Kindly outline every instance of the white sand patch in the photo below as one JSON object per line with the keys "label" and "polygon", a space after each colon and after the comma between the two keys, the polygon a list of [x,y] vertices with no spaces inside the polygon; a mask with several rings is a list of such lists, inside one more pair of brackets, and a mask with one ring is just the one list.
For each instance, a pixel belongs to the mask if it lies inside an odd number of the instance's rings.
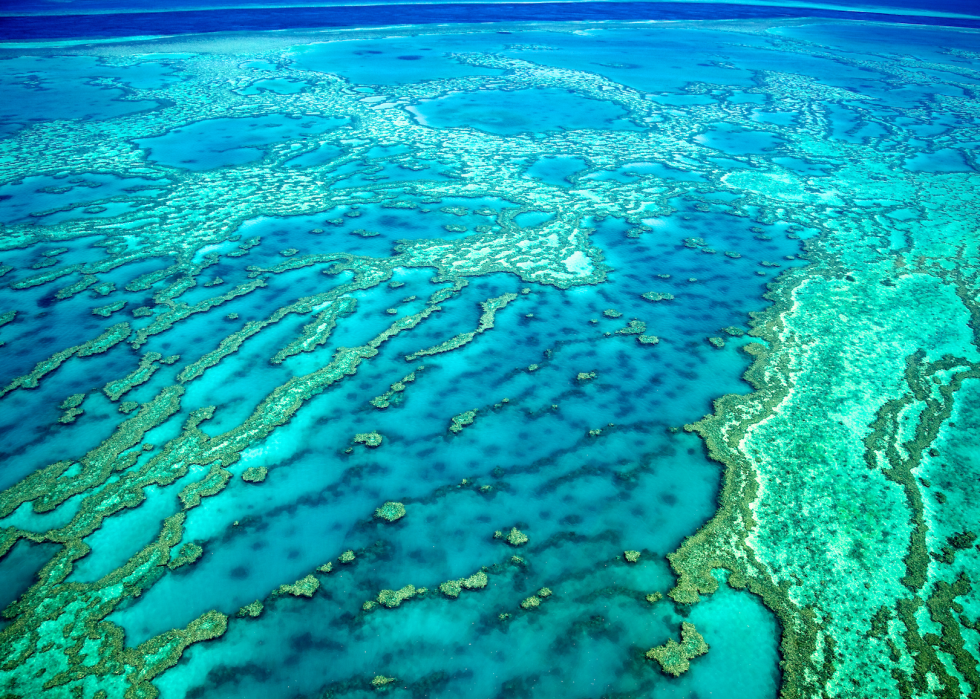
{"label": "white sand patch", "polygon": [[593,269],[592,263],[589,257],[580,251],[577,251],[568,258],[563,261],[569,272],[578,276],[586,276],[592,273]]}

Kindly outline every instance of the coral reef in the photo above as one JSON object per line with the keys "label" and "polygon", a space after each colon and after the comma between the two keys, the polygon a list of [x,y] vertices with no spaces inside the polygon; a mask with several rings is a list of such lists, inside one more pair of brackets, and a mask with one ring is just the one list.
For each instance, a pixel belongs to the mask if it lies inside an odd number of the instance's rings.
{"label": "coral reef", "polygon": [[375,510],[375,517],[389,522],[393,522],[405,516],[406,512],[405,506],[399,502],[388,501]]}
{"label": "coral reef", "polygon": [[394,608],[399,606],[404,600],[409,599],[415,596],[417,592],[416,588],[412,585],[408,585],[396,591],[388,590],[382,590],[379,594],[377,600],[378,603],[388,608]]}
{"label": "coral reef", "polygon": [[444,582],[439,585],[439,590],[448,597],[453,598],[457,598],[463,589],[472,590],[482,589],[486,587],[488,583],[488,575],[483,571],[479,571],[468,577],[457,580],[451,580]]}
{"label": "coral reef", "polygon": [[179,550],[177,556],[167,565],[171,570],[175,570],[185,565],[191,564],[197,561],[203,553],[203,548],[199,545],[193,542],[189,542],[182,545]]}
{"label": "coral reef", "polygon": [[247,482],[254,483],[260,483],[264,481],[268,474],[268,469],[265,467],[248,467],[242,474],[242,479]]}
{"label": "coral reef", "polygon": [[453,417],[451,421],[450,431],[454,433],[459,433],[467,426],[473,424],[477,415],[477,410],[470,410]]}
{"label": "coral reef", "polygon": [[376,689],[382,689],[395,682],[397,678],[382,676],[384,675],[376,675],[371,681],[371,685]]}
{"label": "coral reef", "polygon": [[260,616],[265,607],[261,601],[256,600],[249,604],[242,607],[236,615],[241,618],[247,617],[254,618]]}
{"label": "coral reef", "polygon": [[[438,58],[467,73],[417,82],[357,86],[355,79],[303,69],[288,38],[267,37],[222,54],[228,36],[189,52],[147,56],[175,38],[3,50],[92,60],[105,77],[85,77],[85,87],[112,95],[122,117],[6,121],[0,142],[0,187],[26,187],[38,201],[79,187],[96,196],[0,223],[1,276],[9,306],[0,315],[9,370],[0,403],[40,436],[9,454],[9,482],[0,497],[0,556],[18,556],[25,546],[48,558],[5,611],[0,629],[0,694],[153,698],[153,683],[190,645],[222,637],[227,617],[204,603],[139,644],[120,620],[149,594],[196,578],[258,530],[251,502],[272,489],[233,487],[240,462],[336,429],[335,444],[361,428],[317,415],[325,402],[367,412],[387,434],[389,419],[432,399],[424,384],[459,366],[489,382],[514,381],[486,398],[431,407],[441,447],[461,448],[507,423],[571,417],[576,447],[596,453],[634,427],[627,419],[588,415],[568,396],[607,392],[600,407],[616,410],[607,350],[663,360],[665,373],[680,372],[675,351],[712,365],[736,364],[746,354],[751,392],[718,399],[711,414],[690,422],[712,458],[724,467],[717,514],[669,556],[678,584],[668,594],[682,612],[726,583],[757,595],[780,621],[783,696],[972,696],[978,692],[972,453],[959,438],[979,400],[976,52],[939,48],[931,58],[897,50],[866,55],[768,30],[784,24],[755,20],[715,24],[736,54],[750,49],[770,56],[745,69],[736,56],[714,56],[703,72],[739,69],[740,85],[689,82],[669,109],[629,83],[626,64],[565,68],[541,58],[554,48],[524,44]],[[409,110],[453,95],[545,89],[616,106],[631,127],[546,130],[507,136],[420,124]],[[337,115],[339,125],[245,148],[257,159],[208,169],[164,164],[140,142],[225,118],[249,123],[275,116],[289,127]],[[506,503],[537,474],[557,467],[566,452],[502,462],[515,476],[452,472],[443,490],[472,499],[466,508]],[[718,279],[766,287],[771,306],[746,319],[712,313],[685,350],[680,325],[701,322],[685,303],[708,297]],[[546,533],[525,558],[518,556],[438,587],[448,598],[467,590],[527,590]],[[377,481],[401,464],[359,465],[339,476],[318,497],[331,497],[363,478],[371,494],[358,501],[356,518],[385,492],[416,494]],[[671,676],[708,648],[692,625],[646,655]],[[562,326],[550,296],[595,295],[576,319],[589,339],[545,337]],[[277,613],[276,596],[313,597],[320,583],[312,573],[238,610],[238,617]],[[390,560],[357,537],[335,575],[345,583]],[[397,240],[376,209],[453,219],[426,219],[430,236]],[[779,145],[726,156],[707,143],[718,124],[739,129],[739,146],[757,137]],[[583,163],[556,185],[530,174],[530,163],[559,154]],[[739,242],[689,220],[710,212],[754,224]],[[275,66],[277,78],[303,85],[301,92],[245,91],[257,81],[251,62]],[[157,65],[169,75],[160,88],[129,85],[107,75]],[[635,276],[622,246],[663,245],[667,254]],[[412,586],[383,591],[360,608],[367,613],[424,594]],[[803,74],[818,62],[860,77],[851,88]],[[73,179],[138,177],[145,184],[109,193]],[[433,357],[423,383],[384,360]],[[405,441],[393,425],[385,451],[317,459],[380,461]],[[606,31],[608,26],[556,26],[555,44]],[[30,69],[12,87],[56,94]],[[481,427],[456,440],[443,436],[447,415],[468,405],[448,426],[453,435],[480,417]],[[470,361],[477,351],[495,357],[505,379]],[[405,515],[400,503],[384,503],[375,516],[392,523]],[[359,522],[353,536],[411,530]],[[358,613],[357,599],[343,612],[363,626],[386,618]],[[516,527],[496,537],[517,548],[529,542]],[[520,603],[531,612],[551,595],[548,587]],[[295,161],[334,149],[340,154],[303,167]],[[383,444],[379,431],[354,435],[355,444]],[[318,33],[315,41],[348,42],[353,33]],[[267,467],[247,467],[241,478],[261,483]],[[897,107],[885,97],[904,90],[917,97]],[[307,454],[273,462],[279,476]],[[636,591],[629,599],[654,604],[661,594]],[[598,343],[564,364],[571,347]],[[548,395],[552,375],[569,391]],[[395,680],[379,674],[371,684],[380,690]],[[357,34],[381,42],[392,30]]]}
{"label": "coral reef", "polygon": [[280,586],[274,593],[276,595],[282,595],[287,594],[299,597],[312,597],[315,592],[319,589],[320,582],[314,575],[308,575],[292,584],[285,584]]}
{"label": "coral reef", "polygon": [[696,630],[694,625],[683,621],[681,632],[681,643],[670,638],[665,645],[653,648],[645,653],[648,659],[657,661],[664,673],[676,677],[687,671],[690,666],[690,660],[708,652],[709,647],[702,637]]}
{"label": "coral reef", "polygon": [[518,547],[525,544],[529,541],[529,537],[514,526],[509,533],[504,537],[506,542],[514,547]]}
{"label": "coral reef", "polygon": [[353,439],[354,443],[363,444],[368,447],[373,448],[379,447],[383,441],[383,437],[380,433],[376,432],[362,433],[356,434]]}

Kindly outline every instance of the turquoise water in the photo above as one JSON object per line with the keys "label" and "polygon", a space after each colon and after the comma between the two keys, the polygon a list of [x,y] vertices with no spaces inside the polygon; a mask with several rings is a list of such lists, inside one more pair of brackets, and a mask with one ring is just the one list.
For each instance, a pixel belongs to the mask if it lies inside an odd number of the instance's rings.
{"label": "turquoise water", "polygon": [[561,186],[569,186],[570,182],[569,178],[587,167],[586,161],[580,158],[561,155],[539,158],[526,170],[526,176],[538,179],[549,184]]}
{"label": "turquoise water", "polygon": [[498,75],[503,71],[462,65],[447,55],[456,50],[470,51],[473,47],[468,38],[442,35],[437,37],[414,37],[407,39],[395,36],[388,39],[369,41],[336,41],[297,47],[293,59],[295,68],[340,76],[355,84],[368,85],[410,84],[423,80],[434,80],[473,75]]}
{"label": "turquoise water", "polygon": [[147,158],[149,162],[171,167],[198,170],[249,163],[262,157],[264,153],[260,146],[298,137],[307,137],[341,125],[348,121],[344,118],[326,118],[284,114],[258,118],[218,119],[200,121],[186,128],[178,128],[158,137],[139,139],[136,144],[147,151]]}
{"label": "turquoise water", "polygon": [[[139,63],[125,68],[109,65],[92,56],[80,56],[70,62],[57,57],[15,55],[4,61],[0,86],[5,96],[4,102],[0,109],[0,126],[4,133],[10,133],[34,122],[55,119],[107,119],[154,108],[158,105],[153,99],[129,100],[124,88],[153,90],[177,81],[168,66],[157,63]],[[95,82],[101,79],[118,80],[118,86],[100,86]],[[65,100],[65,93],[70,93],[71,99]]]}
{"label": "turquoise water", "polygon": [[[905,573],[902,555],[856,572],[847,567],[880,542],[850,541],[870,515],[845,512],[852,488],[879,478],[878,504],[902,501],[881,529],[900,534],[919,516],[928,532],[927,582],[906,593],[925,603],[977,564],[969,546],[941,565],[944,542],[974,522],[975,490],[946,466],[973,460],[977,355],[968,337],[975,268],[976,148],[977,35],[974,31],[761,20],[739,23],[506,25],[232,34],[77,47],[74,55],[4,48],[0,84],[11,86],[0,147],[0,556],[2,694],[100,696],[225,697],[430,696],[609,696],[771,698],[790,688],[804,696],[836,695],[865,676],[877,696],[897,696],[911,664],[892,593]],[[818,665],[819,654],[780,645],[809,604],[843,652]],[[976,595],[961,593],[959,616],[921,622],[926,647],[975,638]],[[686,634],[691,623],[710,648],[676,673],[646,653]],[[962,654],[936,654],[924,686],[973,686]],[[854,427],[853,443],[819,437],[798,445],[778,431],[785,420],[832,430]],[[738,459],[709,458],[702,419],[716,411],[728,420],[713,446],[735,439]],[[922,478],[937,484],[962,513],[944,520],[941,498],[916,500]],[[896,446],[877,463],[870,434],[890,419]],[[783,507],[820,475],[841,490]],[[697,603],[674,588],[694,572],[703,578]],[[937,411],[935,434],[920,436],[916,412]],[[843,525],[806,529],[838,507]],[[388,522],[380,515],[388,502],[401,503],[406,515]],[[893,615],[891,631],[870,625],[881,607]],[[673,555],[694,546],[706,554],[696,565]],[[898,455],[914,463],[907,497]],[[967,403],[941,414],[960,384]],[[728,528],[709,542],[696,538],[720,521]],[[780,472],[791,456],[818,465]],[[836,403],[794,404],[815,393]]]}
{"label": "turquoise water", "polygon": [[412,110],[422,124],[439,128],[468,126],[500,135],[511,135],[523,132],[541,132],[562,129],[572,130],[617,128],[622,129],[639,128],[622,118],[626,113],[610,104],[586,99],[564,91],[543,89],[513,92],[482,91],[476,94],[452,94],[435,100],[422,102]]}
{"label": "turquoise water", "polygon": [[[23,223],[31,221],[41,224],[53,224],[83,215],[88,216],[112,216],[110,205],[115,204],[130,209],[139,200],[133,201],[133,197],[155,197],[166,191],[170,184],[168,179],[150,179],[138,177],[121,178],[110,174],[84,173],[77,176],[68,175],[27,177],[20,182],[0,186],[0,196],[5,201],[2,214],[4,223]],[[115,197],[120,197],[121,201],[112,202]]]}

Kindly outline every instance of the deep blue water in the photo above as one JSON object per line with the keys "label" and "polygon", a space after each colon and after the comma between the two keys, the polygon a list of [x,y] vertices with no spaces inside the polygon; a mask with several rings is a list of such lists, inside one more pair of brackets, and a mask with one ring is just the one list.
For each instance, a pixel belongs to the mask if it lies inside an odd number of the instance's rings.
{"label": "deep blue water", "polygon": [[[212,8],[236,9],[268,7],[271,3],[267,0],[222,0],[163,2],[159,0],[42,0],[5,0],[1,13],[15,15],[49,15],[97,12],[101,13],[170,11],[191,9]],[[944,13],[977,14],[977,3],[973,0],[885,0],[860,3],[846,2],[839,0],[829,0],[818,4],[837,6],[846,11],[870,7],[896,13],[903,11],[920,11],[933,15]],[[281,4],[296,7],[319,8],[333,6],[371,6],[418,5],[412,0],[289,0]],[[455,4],[450,0],[431,0],[425,4]],[[794,5],[799,6],[808,4],[800,1]],[[490,0],[489,4],[501,4]],[[770,5],[780,5],[777,1]]]}
{"label": "deep blue water", "polygon": [[[811,8],[672,2],[584,2],[524,4],[504,3],[343,6],[268,8],[249,7],[172,11],[169,5],[140,4],[137,11],[114,14],[71,14],[0,17],[0,40],[27,40],[114,37],[127,36],[292,29],[320,27],[371,27],[404,24],[629,20],[693,20],[809,17],[968,27],[980,27],[980,20],[946,17],[839,11]],[[947,2],[940,6],[925,6],[935,12],[963,13],[976,10],[974,2]],[[82,11],[109,12],[121,6],[94,4]],[[895,5],[909,10],[923,8],[922,3]]]}

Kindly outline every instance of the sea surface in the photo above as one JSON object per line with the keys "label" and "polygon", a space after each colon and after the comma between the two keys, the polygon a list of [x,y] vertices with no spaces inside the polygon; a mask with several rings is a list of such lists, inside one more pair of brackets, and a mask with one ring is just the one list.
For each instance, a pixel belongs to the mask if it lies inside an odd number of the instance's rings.
{"label": "sea surface", "polygon": [[[216,2],[194,6],[80,1],[65,4],[5,3],[0,31],[0,405],[0,697],[165,697],[659,697],[770,699],[787,686],[787,612],[724,558],[698,563],[718,588],[695,604],[674,594],[680,569],[667,557],[735,500],[726,493],[733,466],[707,450],[699,423],[724,395],[746,398],[760,387],[748,371],[763,353],[821,340],[774,318],[790,307],[787,288],[864,269],[831,261],[842,249],[913,255],[912,227],[938,209],[964,223],[977,200],[980,135],[980,24],[972,3],[791,7],[686,3],[402,4],[274,8]],[[967,329],[921,347],[937,353],[977,370],[966,310],[943,312]],[[965,654],[977,658],[976,595],[961,594],[961,621],[923,622],[937,639],[958,623]],[[954,652],[936,656],[968,697],[978,689]],[[829,655],[821,665],[836,697],[854,672]],[[977,241],[949,224],[961,252],[921,249],[940,268]],[[782,577],[757,540],[743,537],[734,549]],[[954,422],[973,426],[977,391],[970,378]],[[970,465],[979,457],[956,430],[941,433]],[[870,231],[862,241],[835,239],[853,215]],[[873,695],[915,697],[894,674]],[[778,370],[788,377],[811,356],[798,348]],[[977,508],[975,487],[963,486],[961,513]],[[964,546],[962,574],[976,574],[977,553]],[[894,181],[917,186],[915,198],[874,183]],[[895,664],[909,672],[912,650],[897,647]],[[948,535],[977,526],[965,513]],[[865,428],[876,417],[844,408]]]}

